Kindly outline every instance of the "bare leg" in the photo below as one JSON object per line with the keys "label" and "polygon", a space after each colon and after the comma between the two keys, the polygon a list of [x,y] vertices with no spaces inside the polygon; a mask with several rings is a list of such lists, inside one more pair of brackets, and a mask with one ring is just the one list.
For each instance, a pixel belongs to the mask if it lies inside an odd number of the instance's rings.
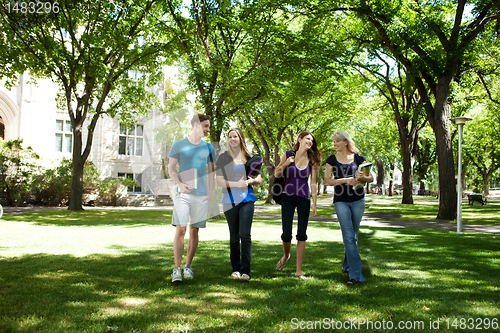
{"label": "bare leg", "polygon": [[302,276],[302,267],[305,251],[306,241],[297,241],[297,259],[296,276]]}
{"label": "bare leg", "polygon": [[187,226],[183,226],[177,225],[176,228],[176,232],[174,238],[173,246],[174,252],[174,256],[175,266],[177,267],[181,267],[182,259],[184,248],[184,238],[186,231]]}
{"label": "bare leg", "polygon": [[198,246],[199,238],[199,228],[196,228],[190,227],[190,231],[189,236],[187,253],[186,262],[187,265],[191,264]]}
{"label": "bare leg", "polygon": [[284,257],[285,259],[283,260],[282,258],[281,263],[284,265],[290,257],[291,242],[283,242]]}

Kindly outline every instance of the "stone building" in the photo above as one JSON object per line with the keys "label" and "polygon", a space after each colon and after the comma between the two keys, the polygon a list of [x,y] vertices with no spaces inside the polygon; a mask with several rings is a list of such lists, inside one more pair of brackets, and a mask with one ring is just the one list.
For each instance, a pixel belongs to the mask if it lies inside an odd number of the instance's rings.
{"label": "stone building", "polygon": [[[56,98],[58,91],[58,86],[48,79],[38,79],[36,84],[29,81],[29,73],[20,74],[17,84],[10,89],[5,88],[4,81],[0,81],[0,136],[5,140],[22,139],[25,146],[31,146],[42,158],[43,165],[49,167],[64,157],[71,158],[72,154],[73,137],[69,115],[66,110],[59,110],[56,106]],[[126,128],[118,119],[105,116],[100,118],[95,129],[92,147],[88,160],[92,161],[101,171],[102,177],[118,177],[125,176],[138,180],[139,186],[128,189],[129,194],[137,194],[152,193],[153,188],[158,188],[158,181],[162,179],[162,159],[165,159],[165,148],[155,140],[154,129],[167,122],[167,115],[154,107],[147,116],[139,116],[135,125],[131,128]],[[84,142],[87,134],[84,133]]]}

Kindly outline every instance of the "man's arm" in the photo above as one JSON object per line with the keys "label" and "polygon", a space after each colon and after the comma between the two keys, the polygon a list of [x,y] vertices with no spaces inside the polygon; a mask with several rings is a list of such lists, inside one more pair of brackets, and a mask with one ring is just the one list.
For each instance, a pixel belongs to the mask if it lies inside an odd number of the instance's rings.
{"label": "man's arm", "polygon": [[175,183],[183,193],[189,193],[191,190],[187,185],[181,182],[180,181],[177,174],[175,170],[175,168],[178,162],[178,159],[169,156],[168,171],[170,177]]}

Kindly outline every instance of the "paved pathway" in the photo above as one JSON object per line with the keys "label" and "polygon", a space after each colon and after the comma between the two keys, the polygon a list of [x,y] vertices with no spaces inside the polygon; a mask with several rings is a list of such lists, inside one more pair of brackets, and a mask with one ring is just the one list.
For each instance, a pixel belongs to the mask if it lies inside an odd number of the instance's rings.
{"label": "paved pathway", "polygon": [[[361,226],[385,227],[402,228],[433,229],[455,231],[457,227],[456,223],[452,223],[435,221],[407,221],[398,220],[400,216],[396,213],[365,213]],[[463,224],[462,231],[468,233],[472,232],[500,234],[500,226]],[[278,219],[282,216],[279,214],[272,214],[268,212],[279,209],[280,205],[266,205],[264,206],[256,206],[255,213],[255,217],[268,218],[273,218]],[[65,207],[4,207],[4,214],[13,214],[31,211],[35,211],[61,209],[68,209]],[[88,210],[99,209],[108,209],[121,210],[125,209],[142,210],[172,210],[173,206],[165,206],[161,207],[84,207]],[[313,221],[333,222],[338,223],[336,218],[333,214],[331,217],[316,216],[309,219]],[[318,206],[328,207],[332,201],[332,197],[318,201]],[[388,202],[378,202],[375,200],[369,204],[385,204]],[[437,204],[434,201],[429,204]]]}

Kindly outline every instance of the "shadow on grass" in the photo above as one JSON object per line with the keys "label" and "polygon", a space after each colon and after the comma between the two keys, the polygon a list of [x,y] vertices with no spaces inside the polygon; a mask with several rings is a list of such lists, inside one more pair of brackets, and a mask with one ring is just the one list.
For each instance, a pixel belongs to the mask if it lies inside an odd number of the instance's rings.
{"label": "shadow on grass", "polygon": [[[460,235],[446,232],[407,229],[373,228],[361,230],[359,242],[366,282],[350,288],[346,286],[347,275],[342,273],[343,245],[339,242],[308,242],[303,272],[311,278],[304,282],[293,277],[295,270],[295,245],[292,249],[292,256],[283,273],[277,272],[275,266],[282,253],[281,243],[253,242],[252,282],[244,283],[231,279],[228,244],[223,241],[205,241],[200,243],[193,266],[196,279],[172,285],[170,277],[173,259],[170,243],[161,248],[115,256],[95,255],[79,258],[68,255],[47,255],[41,254],[0,260],[1,299],[0,310],[0,332],[7,332],[217,332],[258,332],[293,331],[293,317],[300,321],[323,321],[327,318],[339,321],[364,318],[374,321],[423,321],[427,328],[429,321],[441,318],[474,318],[495,316],[499,313],[498,292],[500,285],[498,281],[500,257],[497,240],[492,235]],[[374,331],[362,326],[358,331]]]}

